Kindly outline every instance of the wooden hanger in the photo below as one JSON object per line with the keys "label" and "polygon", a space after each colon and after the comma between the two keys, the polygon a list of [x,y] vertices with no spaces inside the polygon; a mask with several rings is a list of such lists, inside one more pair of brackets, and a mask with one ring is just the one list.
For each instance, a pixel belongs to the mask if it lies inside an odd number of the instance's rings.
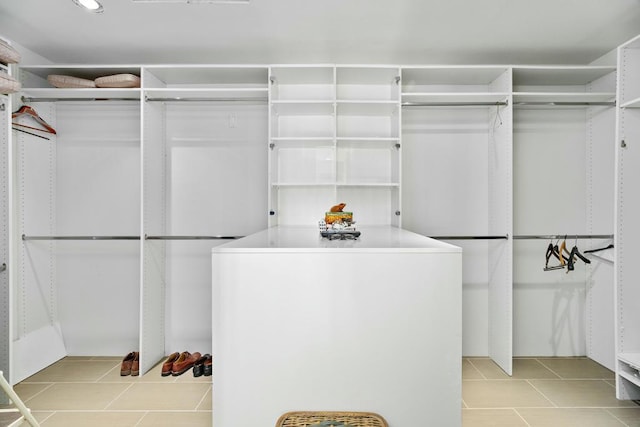
{"label": "wooden hanger", "polygon": [[[560,255],[560,261],[563,266],[564,266],[566,261],[567,263],[570,259],[571,254],[567,248],[566,243],[566,234],[565,237],[563,241],[560,246],[559,251],[558,251]],[[568,257],[570,258],[565,257],[564,254],[565,253],[570,256]]]}
{"label": "wooden hanger", "polygon": [[45,129],[29,126],[12,121],[12,126],[16,126],[24,128],[32,129],[56,135],[57,134],[56,130],[52,127],[42,118],[41,118],[33,108],[29,106],[24,105],[15,112],[11,114],[13,119],[24,116],[30,117],[42,126]]}

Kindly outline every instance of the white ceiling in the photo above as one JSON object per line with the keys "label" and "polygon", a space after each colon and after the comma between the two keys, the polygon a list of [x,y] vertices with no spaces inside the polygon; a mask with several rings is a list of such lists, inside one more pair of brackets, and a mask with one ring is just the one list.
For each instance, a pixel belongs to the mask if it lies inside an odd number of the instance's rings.
{"label": "white ceiling", "polygon": [[471,64],[582,64],[591,62],[640,32],[640,0],[315,0],[251,0],[249,4],[169,4],[135,3],[131,0],[101,0],[105,10],[103,14],[93,14],[82,10],[70,0],[0,0],[0,34],[55,62],[74,63],[148,64],[154,63],[322,63]]}

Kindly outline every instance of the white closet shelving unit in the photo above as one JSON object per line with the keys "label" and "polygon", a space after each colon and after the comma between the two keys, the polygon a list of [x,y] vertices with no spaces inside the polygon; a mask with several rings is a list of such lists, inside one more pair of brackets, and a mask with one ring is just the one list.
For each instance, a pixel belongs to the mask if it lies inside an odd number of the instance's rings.
{"label": "white closet shelving unit", "polygon": [[137,348],[139,339],[140,179],[140,89],[53,89],[46,80],[48,74],[67,74],[92,79],[100,76],[121,73],[140,74],[140,67],[75,66],[21,67],[22,102],[33,107],[40,116],[57,130],[57,135],[39,133],[49,140],[13,131],[15,209],[16,219],[12,237],[16,247],[13,323],[12,381],[19,381],[66,355],[124,354]]}
{"label": "white closet shelving unit", "polygon": [[345,66],[336,67],[336,173],[337,193],[336,202],[348,202],[348,210],[353,210],[357,221],[363,224],[387,224],[401,226],[401,199],[400,190],[401,186],[400,95],[400,67],[378,66]]}
{"label": "white closet shelving unit", "polygon": [[391,66],[327,65],[306,66],[300,65],[275,65],[270,69],[270,159],[269,163],[270,191],[270,225],[315,224],[332,205],[342,202],[347,203],[346,210],[354,212],[354,220],[362,224],[372,225],[389,224],[400,226],[400,199],[399,68]]}
{"label": "white closet shelving unit", "polygon": [[[550,242],[566,241],[569,252],[575,244],[581,251],[604,246],[611,241],[613,234],[613,154],[612,140],[615,124],[615,67],[601,66],[518,66],[513,68],[514,100],[514,240],[514,308],[518,321],[514,326],[514,355],[519,356],[530,355],[567,356],[586,355],[605,366],[613,369],[613,324],[612,263],[593,256],[589,265],[577,261],[575,271],[544,271],[546,248]],[[552,257],[548,266],[556,265],[560,262]],[[558,236],[554,239],[544,239],[544,236]]]}
{"label": "white closet shelving unit", "polygon": [[463,355],[489,354],[509,375],[512,369],[511,242],[511,154],[511,69],[503,66],[452,67],[446,66],[402,67],[403,213],[403,226],[411,231],[449,241],[463,247]]}
{"label": "white closet shelving unit", "polygon": [[[623,70],[618,109],[614,107],[616,66],[499,66],[271,65],[27,66],[20,69],[24,100],[59,131],[48,140],[16,132],[5,141],[14,169],[6,185],[13,194],[11,283],[11,379],[13,384],[66,355],[121,355],[140,349],[143,372],[172,351],[211,351],[210,247],[276,225],[316,224],[330,206],[344,201],[359,225],[393,225],[463,246],[463,355],[490,356],[509,374],[513,355],[584,355],[613,368],[613,269],[617,268],[618,361],[619,391],[635,390],[640,342],[622,328],[637,323],[637,294],[628,278],[634,276],[632,242],[636,212],[628,181],[637,181],[632,140],[640,131],[636,124],[640,86],[631,76],[640,69],[636,40],[620,50]],[[578,264],[575,272],[543,272],[546,241],[525,239],[531,235],[559,234],[587,236],[576,240],[581,250],[605,246],[613,234],[613,204],[617,205],[616,262],[605,252],[587,268]],[[57,89],[46,83],[47,74],[65,74],[88,78],[117,73],[140,74],[142,89]],[[618,151],[618,200],[614,202],[615,151],[611,145],[618,111],[619,146]],[[1,124],[9,135],[10,118],[5,110]]]}
{"label": "white closet shelving unit", "polygon": [[640,227],[638,220],[640,216],[640,199],[638,195],[638,185],[640,178],[640,37],[636,37],[618,48],[618,95],[616,146],[616,185],[617,191],[615,203],[616,214],[615,257],[615,277],[616,341],[615,345],[616,359],[615,363],[617,395],[619,399],[640,399],[640,335],[637,330],[640,323],[640,286],[638,286],[638,266]]}
{"label": "white closet shelving unit", "polygon": [[267,130],[268,67],[264,66],[150,66],[143,69],[144,102],[143,107],[143,222],[142,313],[141,370],[146,371],[165,355],[174,351],[211,353],[211,280],[210,257],[211,247],[266,228],[267,196],[266,192],[267,152],[265,145]]}
{"label": "white closet shelving unit", "polygon": [[[12,344],[16,382],[66,355],[121,355],[140,349],[142,371],[148,370],[169,351],[210,352],[210,246],[266,228],[266,188],[267,155],[264,143],[267,135],[268,68],[264,66],[156,66],[142,67],[70,66],[22,67],[23,101],[29,104],[59,132],[48,140],[18,133],[15,138],[17,225],[14,237],[19,249],[14,317],[15,339]],[[141,75],[144,89],[63,89],[50,87],[45,78],[52,73],[88,78],[120,73]],[[24,358],[25,353],[39,356]]]}

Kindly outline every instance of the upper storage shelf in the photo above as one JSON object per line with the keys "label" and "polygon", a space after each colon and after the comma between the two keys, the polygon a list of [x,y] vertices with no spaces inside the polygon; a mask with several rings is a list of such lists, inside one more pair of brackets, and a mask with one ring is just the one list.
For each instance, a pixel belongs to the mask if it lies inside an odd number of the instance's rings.
{"label": "upper storage shelf", "polygon": [[175,66],[149,66],[143,68],[143,81],[145,97],[150,100],[204,100],[208,99],[217,100],[253,100],[266,101],[268,93],[268,67],[256,65],[235,65],[223,66],[189,65]]}
{"label": "upper storage shelf", "polygon": [[371,66],[350,66],[338,66],[336,69],[336,97],[338,101],[371,102],[395,102],[399,101],[400,88],[400,71],[399,67]]}
{"label": "upper storage shelf", "polygon": [[527,66],[527,67],[513,67],[514,106],[526,104],[531,105],[591,105],[612,104],[615,99],[615,67],[605,66]]}
{"label": "upper storage shelf", "polygon": [[497,66],[417,66],[402,68],[402,99],[403,105],[430,104],[437,105],[494,104],[505,101],[508,97],[511,90],[510,68]]}
{"label": "upper storage shelf", "polygon": [[272,101],[335,101],[336,97],[335,82],[335,74],[334,67],[329,65],[313,65],[309,66],[301,65],[283,65],[271,67],[270,79],[271,85],[271,94],[270,96]]}
{"label": "upper storage shelf", "polygon": [[103,100],[115,99],[132,100],[139,100],[141,92],[139,88],[57,88],[51,85],[46,78],[51,75],[57,75],[68,76],[82,79],[93,80],[97,78],[119,74],[132,74],[140,77],[140,67],[128,66],[54,65],[52,66],[26,66],[20,68],[20,77],[22,84],[22,95],[29,100],[33,101],[62,100],[92,100],[96,99]]}

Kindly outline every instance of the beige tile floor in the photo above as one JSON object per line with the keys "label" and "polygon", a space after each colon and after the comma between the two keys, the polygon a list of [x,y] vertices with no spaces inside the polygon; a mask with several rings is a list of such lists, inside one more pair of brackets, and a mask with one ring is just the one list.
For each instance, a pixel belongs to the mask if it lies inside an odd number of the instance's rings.
{"label": "beige tile floor", "polygon": [[631,401],[620,401],[615,398],[615,381],[613,372],[586,358],[517,358],[513,360],[513,376],[509,377],[488,358],[464,358],[463,362],[462,415],[464,427],[607,427],[640,426],[640,406]]}
{"label": "beige tile floor", "polygon": [[[13,388],[43,427],[104,427],[163,427],[167,426],[196,427],[212,425],[212,376],[195,378],[190,371],[178,377],[161,377],[161,362],[145,375],[138,377],[120,376],[121,359],[105,357],[67,357],[21,382]],[[29,426],[25,421],[21,426]]]}
{"label": "beige tile floor", "polygon": [[[190,372],[178,377],[160,377],[160,364],[140,378],[119,376],[120,359],[115,358],[80,358],[68,357],[16,385],[15,389],[44,427],[66,426],[116,427],[212,426],[212,377],[193,378]],[[514,358],[514,376],[509,378],[488,358],[464,358],[462,362],[463,386],[462,418],[464,427],[569,427],[573,426],[588,427],[631,426],[640,427],[640,406],[630,401],[618,401],[615,397],[614,374],[587,358]],[[0,416],[0,426],[6,425]]]}

